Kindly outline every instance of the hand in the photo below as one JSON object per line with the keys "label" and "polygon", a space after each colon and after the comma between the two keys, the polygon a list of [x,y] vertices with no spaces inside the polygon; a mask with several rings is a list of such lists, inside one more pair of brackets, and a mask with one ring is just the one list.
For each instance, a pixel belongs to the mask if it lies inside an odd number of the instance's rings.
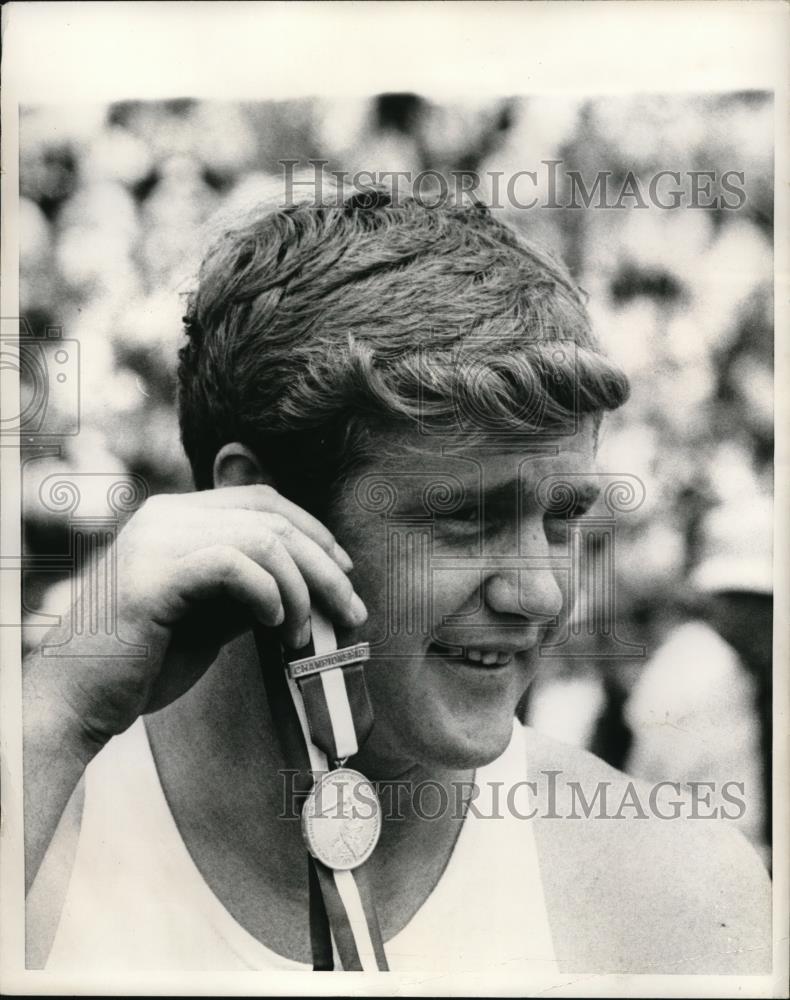
{"label": "hand", "polygon": [[207,670],[223,645],[249,627],[253,618],[269,627],[282,626],[283,641],[296,648],[305,645],[310,635],[310,603],[315,600],[334,622],[346,628],[360,626],[368,615],[348,577],[352,561],[323,524],[266,485],[231,486],[198,493],[154,496],[128,522],[116,540],[118,635],[125,641],[145,648],[146,656],[92,658],[89,637],[85,639],[85,658],[72,656],[58,664],[56,692],[97,747],[132,724],[139,715],[164,707],[187,691]]}

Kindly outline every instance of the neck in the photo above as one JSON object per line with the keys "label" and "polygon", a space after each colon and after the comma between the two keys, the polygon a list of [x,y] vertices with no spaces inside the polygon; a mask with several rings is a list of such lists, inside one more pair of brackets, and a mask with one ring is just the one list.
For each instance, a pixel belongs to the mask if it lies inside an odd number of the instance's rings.
{"label": "neck", "polygon": [[[288,807],[288,762],[283,759],[271,720],[254,641],[248,634],[226,647],[208,673],[184,697],[146,721],[162,784],[178,829],[201,874],[222,902],[252,934],[284,954],[299,953],[304,961],[310,960],[305,918],[308,903],[306,854],[298,811]],[[412,792],[419,781],[433,780],[447,788],[450,775],[433,775],[413,765],[396,774],[366,746],[366,756],[351,762],[379,784],[384,818],[380,842],[366,866],[386,941],[405,926],[441,878],[463,823],[463,809],[448,808],[440,819],[428,820],[435,808],[427,797],[419,800]]]}
{"label": "neck", "polygon": [[393,859],[402,848],[410,853],[423,844],[427,850],[431,843],[442,842],[443,831],[449,831],[460,823],[474,783],[474,769],[458,770],[436,767],[428,767],[416,761],[398,760],[394,757],[377,752],[378,740],[371,738],[358,754],[348,762],[348,766],[355,768],[372,781],[376,788],[384,819],[380,843],[377,852],[380,858]]}
{"label": "neck", "polygon": [[[249,633],[225,647],[208,673],[180,700],[148,719],[148,730],[163,785],[175,819],[189,847],[190,834],[224,846],[223,850],[242,856],[267,857],[271,863],[267,874],[281,886],[289,871],[301,883],[304,867],[304,850],[298,818],[282,821],[282,815],[299,816],[290,798],[292,762],[284,760],[272,722],[255,644]],[[385,869],[399,870],[398,860],[405,852],[428,855],[450,851],[460,826],[461,816],[456,804],[460,789],[471,786],[472,772],[437,772],[407,761],[394,767],[369,747],[348,763],[377,784],[384,817],[381,841],[371,861],[386,882]],[[436,812],[441,787],[449,807],[439,819],[426,819]],[[259,850],[262,843],[267,843],[266,853]]]}

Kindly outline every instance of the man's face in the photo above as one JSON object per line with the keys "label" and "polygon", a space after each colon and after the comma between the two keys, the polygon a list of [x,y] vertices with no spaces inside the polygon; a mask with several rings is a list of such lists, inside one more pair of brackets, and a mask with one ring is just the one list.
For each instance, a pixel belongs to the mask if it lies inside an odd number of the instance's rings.
{"label": "man's face", "polygon": [[368,768],[375,777],[392,776],[415,764],[453,768],[478,767],[500,755],[510,739],[515,708],[539,665],[539,646],[549,627],[557,627],[567,609],[566,514],[547,513],[546,490],[552,482],[570,476],[585,508],[596,498],[594,421],[586,419],[576,434],[518,448],[465,444],[461,441],[409,433],[381,435],[379,459],[351,477],[336,508],[335,533],[354,561],[353,580],[370,613],[358,636],[371,642],[371,660],[365,672],[377,722],[365,750]]}

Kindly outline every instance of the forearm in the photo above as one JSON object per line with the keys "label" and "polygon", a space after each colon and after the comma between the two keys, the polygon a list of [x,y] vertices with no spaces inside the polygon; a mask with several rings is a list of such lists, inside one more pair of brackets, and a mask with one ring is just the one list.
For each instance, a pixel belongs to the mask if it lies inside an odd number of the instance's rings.
{"label": "forearm", "polygon": [[23,764],[26,892],[30,889],[48,848],[66,804],[90,761],[100,748],[100,744],[86,735],[59,690],[56,678],[59,665],[56,658],[45,658],[37,651],[28,656],[23,668]]}

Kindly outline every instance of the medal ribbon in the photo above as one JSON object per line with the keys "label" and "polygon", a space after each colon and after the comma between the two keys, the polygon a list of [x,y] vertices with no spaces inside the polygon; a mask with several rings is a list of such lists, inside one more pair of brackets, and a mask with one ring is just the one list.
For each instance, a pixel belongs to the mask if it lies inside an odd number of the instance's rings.
{"label": "medal ribbon", "polygon": [[[303,795],[309,788],[305,767],[319,776],[357,753],[372,729],[373,714],[364,677],[363,661],[368,655],[366,643],[338,651],[333,625],[319,612],[312,608],[312,637],[308,646],[299,650],[283,670],[271,669],[272,646],[259,629],[255,630],[271,711],[286,760],[301,763],[302,778],[296,782],[297,791]],[[364,864],[353,870],[334,870],[309,854],[310,928],[314,970],[332,970],[335,966],[333,954],[336,950],[342,970],[386,971],[388,967],[376,911]]]}

